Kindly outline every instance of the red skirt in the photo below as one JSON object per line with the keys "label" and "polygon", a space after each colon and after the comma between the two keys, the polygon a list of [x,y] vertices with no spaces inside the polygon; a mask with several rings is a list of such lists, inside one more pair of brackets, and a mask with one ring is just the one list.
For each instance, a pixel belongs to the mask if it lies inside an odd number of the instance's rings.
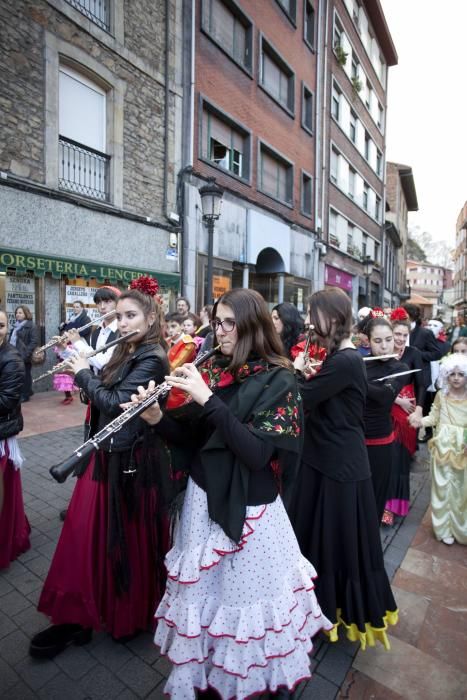
{"label": "red skirt", "polygon": [[[153,628],[154,612],[164,592],[165,578],[163,563],[169,540],[167,518],[156,526],[157,500],[155,487],[146,490],[134,514],[130,517],[123,498],[119,500],[127,548],[130,578],[127,590],[121,592],[114,577],[111,560],[108,554],[109,528],[109,485],[107,478],[98,481],[93,479],[95,455],[91,458],[85,473],[77,480],[62,531],[38,605],[38,610],[48,615],[54,624],[73,623],[98,630],[105,629],[117,638]],[[107,466],[104,453],[98,453],[104,471]]]}
{"label": "red skirt", "polygon": [[6,568],[15,559],[30,548],[29,536],[31,529],[24,511],[21,480],[21,473],[9,459],[8,447],[5,443],[5,455],[0,460],[0,471],[2,475],[4,488],[4,497],[3,508],[0,515],[0,569]]}

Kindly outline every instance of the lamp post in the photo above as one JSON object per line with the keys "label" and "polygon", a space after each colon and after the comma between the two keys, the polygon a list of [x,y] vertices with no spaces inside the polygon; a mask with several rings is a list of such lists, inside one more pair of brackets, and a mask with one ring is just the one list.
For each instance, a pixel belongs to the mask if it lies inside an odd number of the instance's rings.
{"label": "lamp post", "polygon": [[220,216],[223,191],[215,182],[215,178],[210,176],[206,185],[199,188],[199,192],[201,199],[201,203],[203,219],[207,229],[208,235],[208,256],[206,285],[204,299],[204,304],[210,304],[212,300],[213,259],[213,245],[214,223]]}
{"label": "lamp post", "polygon": [[374,260],[370,256],[366,256],[363,262],[364,271],[364,275],[366,279],[365,302],[367,306],[371,306],[370,301],[370,278],[373,271]]}

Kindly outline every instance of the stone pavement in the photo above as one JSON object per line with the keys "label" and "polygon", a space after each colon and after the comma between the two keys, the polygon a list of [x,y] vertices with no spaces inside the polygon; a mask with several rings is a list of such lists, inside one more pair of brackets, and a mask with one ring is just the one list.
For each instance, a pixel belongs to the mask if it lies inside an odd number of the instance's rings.
{"label": "stone pavement", "polygon": [[[32,526],[31,549],[0,574],[0,697],[10,700],[63,700],[148,698],[154,700],[163,698],[163,686],[170,667],[167,661],[160,658],[149,634],[142,635],[124,645],[116,644],[104,633],[95,634],[92,642],[84,647],[71,647],[51,661],[36,661],[28,656],[29,637],[47,625],[46,619],[36,611],[37,600],[61,529],[59,511],[67,505],[73,486],[73,478],[59,486],[48,474],[49,466],[67,457],[82,441],[82,411],[75,400],[73,414],[63,407],[56,411],[60,398],[56,393],[34,396],[23,412],[30,416],[28,437],[21,438],[21,447],[27,460],[23,469],[23,488],[26,511]],[[384,674],[398,676],[401,656],[408,647],[403,641],[408,619],[414,605],[419,626],[430,605],[416,571],[419,566],[428,573],[434,543],[426,518],[417,532],[429,502],[429,477],[423,447],[417,469],[412,476],[412,510],[406,521],[382,532],[387,568],[391,577],[396,573],[396,593],[401,609],[401,623],[391,635],[396,654],[371,650],[356,655],[355,645],[343,640],[330,645],[323,636],[316,637],[312,664],[314,671],[313,679],[300,687],[296,696],[302,700],[321,700],[375,698],[394,700],[416,696],[392,691]],[[450,550],[441,544],[451,555],[449,574],[451,589],[459,578],[460,564],[455,559],[464,548],[456,546]],[[445,572],[439,571],[426,582],[426,591],[436,590]],[[383,669],[378,679],[361,659],[376,659]],[[61,416],[76,427],[54,430]],[[443,608],[438,614],[441,621],[456,613]],[[435,643],[427,632],[424,638],[425,650]],[[448,653],[448,635],[443,638],[442,657]],[[376,680],[384,694],[373,695]],[[417,550],[408,549],[416,532]],[[467,659],[466,654],[453,665],[457,668]],[[425,695],[426,700],[436,696]],[[449,665],[444,661],[444,671]],[[449,698],[444,694],[436,697]]]}

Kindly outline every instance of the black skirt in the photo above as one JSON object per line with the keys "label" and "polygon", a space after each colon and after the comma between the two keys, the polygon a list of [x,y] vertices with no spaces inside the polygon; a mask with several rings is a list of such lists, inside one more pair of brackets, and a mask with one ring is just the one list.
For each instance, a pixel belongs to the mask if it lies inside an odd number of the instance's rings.
{"label": "black skirt", "polygon": [[378,522],[380,523],[383,515],[386,503],[389,497],[391,484],[391,476],[394,460],[394,443],[378,445],[367,445],[368,456],[371,470]]}
{"label": "black skirt", "polygon": [[385,570],[372,482],[370,478],[355,482],[340,482],[333,480],[307,465],[302,464],[289,511],[290,517],[303,554],[317,568],[316,594],[323,613],[336,625],[330,639],[337,640],[339,624],[346,628],[347,637],[353,641],[360,641],[363,648],[379,639],[385,646],[390,647],[385,632],[388,623],[395,624],[397,620],[397,608]]}

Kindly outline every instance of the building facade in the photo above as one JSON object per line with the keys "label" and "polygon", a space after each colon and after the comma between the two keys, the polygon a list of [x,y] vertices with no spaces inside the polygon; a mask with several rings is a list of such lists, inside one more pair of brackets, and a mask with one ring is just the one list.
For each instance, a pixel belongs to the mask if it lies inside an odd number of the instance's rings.
{"label": "building facade", "polygon": [[409,301],[416,303],[421,307],[425,318],[435,317],[442,310],[444,290],[453,288],[453,279],[452,270],[426,261],[419,261],[407,260],[406,276],[408,286],[410,290],[410,296]]}
{"label": "building facade", "polygon": [[354,308],[365,305],[379,305],[383,302],[385,229],[385,156],[388,68],[397,63],[397,55],[379,2],[374,0],[323,0],[321,7],[322,64],[317,67],[323,91],[320,103],[322,130],[320,146],[322,178],[322,191],[318,199],[316,220],[318,233],[329,246],[326,257],[325,282],[330,285],[338,277],[351,296]]}
{"label": "building facade", "polygon": [[406,275],[408,227],[408,211],[418,211],[418,204],[414,179],[412,169],[408,166],[395,163],[387,162],[386,167],[386,199],[385,230],[383,256],[384,284],[383,306],[394,308],[398,306],[409,297],[409,292]]}
{"label": "building facade", "polygon": [[[248,286],[261,292],[270,306],[283,300],[294,302],[302,311],[309,289],[319,288],[319,260],[325,246],[316,246],[315,206],[316,96],[317,0],[300,2],[241,0],[196,0],[191,5],[190,41],[193,48],[192,130],[183,178],[183,289],[199,309],[204,300],[234,286]],[[213,244],[214,288],[211,293],[206,288],[208,234],[203,224],[198,189],[212,176],[224,191],[221,215],[215,227]]]}
{"label": "building facade", "polygon": [[181,164],[180,128],[182,109],[181,60],[181,2],[170,0],[163,2],[111,0],[90,3],[86,0],[19,0],[14,3],[0,0],[0,101],[2,112],[0,132],[0,207],[2,214],[0,241],[0,298],[11,315],[16,303],[26,299],[45,338],[55,334],[67,304],[79,299],[92,303],[92,289],[104,283],[125,287],[134,278],[146,272],[157,276],[165,295],[179,291],[176,229],[171,222],[176,206],[176,176]]}
{"label": "building facade", "polygon": [[456,316],[459,315],[464,318],[464,322],[467,322],[467,201],[459,214],[456,225],[456,236],[455,249],[453,254],[454,266],[453,284],[454,290],[454,295],[453,304]]}

